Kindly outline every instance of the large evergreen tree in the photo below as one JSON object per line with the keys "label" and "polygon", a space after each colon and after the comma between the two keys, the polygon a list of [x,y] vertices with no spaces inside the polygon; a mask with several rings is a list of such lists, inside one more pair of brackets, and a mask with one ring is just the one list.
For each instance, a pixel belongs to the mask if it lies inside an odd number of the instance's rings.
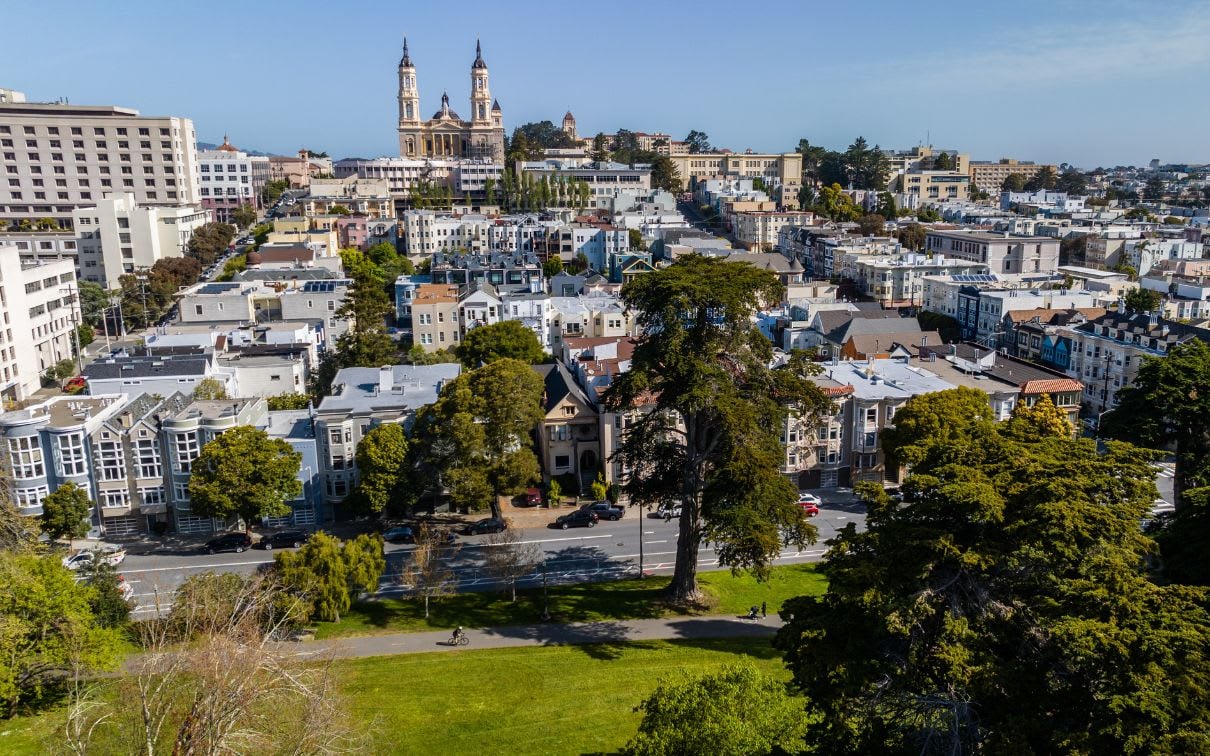
{"label": "large evergreen tree", "polygon": [[648,504],[672,501],[683,502],[674,574],[669,590],[671,600],[685,602],[698,600],[696,577],[698,549],[703,539],[715,543],[721,564],[751,568],[761,575],[781,549],[783,537],[799,545],[814,539],[814,532],[795,503],[796,488],[778,472],[784,452],[779,441],[783,421],[790,411],[810,421],[831,404],[809,377],[818,368],[798,355],[782,368],[770,369],[773,348],[751,321],[760,304],[779,301],[783,288],[773,273],[747,264],[689,255],[668,268],[635,279],[623,288],[622,299],[636,313],[642,334],[628,371],[618,376],[604,398],[611,411],[636,413],[615,456],[632,473],[622,486],[633,502]]}
{"label": "large evergreen tree", "polygon": [[795,681],[823,715],[808,737],[819,753],[1139,753],[1204,751],[1210,744],[1205,692],[1210,681],[1206,655],[1210,626],[1205,593],[1182,586],[1160,588],[1147,580],[1144,559],[1154,546],[1138,527],[1155,494],[1150,452],[1113,441],[1102,454],[1091,440],[1072,440],[1066,428],[1026,413],[1010,423],[991,425],[986,398],[971,421],[962,417],[976,402],[968,389],[911,399],[895,416],[898,434],[883,439],[891,456],[912,462],[903,502],[895,503],[876,484],[862,487],[870,506],[865,533],[849,525],[833,543],[824,563],[830,586],[825,596],[794,598],[782,610],[790,620],[777,637]]}
{"label": "large evergreen tree", "polygon": [[248,527],[263,517],[280,517],[290,514],[289,502],[302,492],[302,483],[297,479],[302,457],[286,441],[269,437],[265,431],[251,426],[236,426],[208,442],[194,461],[188,486],[192,511],[197,514],[224,519],[237,516],[243,519]]}

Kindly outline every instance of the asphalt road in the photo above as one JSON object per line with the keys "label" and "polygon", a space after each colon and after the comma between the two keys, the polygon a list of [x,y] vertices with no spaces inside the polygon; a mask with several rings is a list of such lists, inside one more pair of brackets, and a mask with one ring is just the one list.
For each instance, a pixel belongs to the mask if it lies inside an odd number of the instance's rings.
{"label": "asphalt road", "polygon": [[[637,574],[640,548],[640,522],[630,510],[624,518],[616,522],[602,521],[596,527],[560,530],[543,527],[521,528],[521,543],[535,545],[544,556],[546,579],[551,584],[619,579]],[[198,547],[165,548],[149,554],[130,554],[118,569],[134,589],[139,606],[135,616],[148,616],[171,605],[173,591],[186,577],[210,571],[250,574],[261,566],[272,562],[275,552],[254,549],[241,553],[203,554]],[[801,550],[793,546],[785,547],[776,561],[777,565],[819,561],[826,549],[824,542],[849,523],[864,528],[864,506],[832,494],[833,498],[825,498],[820,514],[811,519],[819,531],[818,542]],[[643,569],[647,574],[665,574],[673,571],[679,522],[648,516],[641,518]],[[459,536],[459,548],[449,561],[460,590],[488,590],[497,585],[484,569],[487,536]],[[380,584],[379,595],[400,595],[408,589],[399,582],[411,545],[386,544],[387,568]],[[720,569],[714,549],[704,543],[699,554],[700,570]],[[542,585],[543,571],[541,567],[517,583],[522,586]]]}

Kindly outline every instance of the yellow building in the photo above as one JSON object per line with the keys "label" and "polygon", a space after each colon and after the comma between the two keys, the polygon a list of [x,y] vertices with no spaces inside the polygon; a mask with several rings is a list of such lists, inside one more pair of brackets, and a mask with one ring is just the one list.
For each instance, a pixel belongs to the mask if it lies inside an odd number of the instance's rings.
{"label": "yellow building", "polygon": [[672,154],[670,159],[678,171],[682,184],[682,189],[689,189],[691,181],[717,177],[730,178],[759,178],[774,191],[770,193],[784,209],[798,209],[798,192],[801,186],[802,162],[801,154],[794,152],[776,154],[738,153],[718,153]]}
{"label": "yellow building", "polygon": [[1027,161],[1022,162],[1015,159],[1003,158],[996,162],[986,161],[975,161],[970,164],[969,173],[971,184],[986,192],[993,194],[999,193],[1005,179],[1012,174],[1020,175],[1027,182],[1037,173],[1044,168],[1049,168],[1057,173],[1057,167],[1053,165],[1039,164]]}
{"label": "yellow building", "polygon": [[500,105],[490,95],[489,71],[482,57],[480,45],[476,44],[476,57],[471,68],[471,118],[465,121],[451,108],[448,95],[443,92],[440,109],[428,120],[421,120],[416,70],[411,60],[405,38],[398,73],[398,131],[400,156],[406,158],[465,158],[488,159],[501,164],[504,159],[504,130]]}
{"label": "yellow building", "polygon": [[459,319],[458,315],[459,287],[455,285],[441,284],[423,284],[417,287],[412,304],[413,343],[422,347],[425,352],[432,352],[459,346]]}

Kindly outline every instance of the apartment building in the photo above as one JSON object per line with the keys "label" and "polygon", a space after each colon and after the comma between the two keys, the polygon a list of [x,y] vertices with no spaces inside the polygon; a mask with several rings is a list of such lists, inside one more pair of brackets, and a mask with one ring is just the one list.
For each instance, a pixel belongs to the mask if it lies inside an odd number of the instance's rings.
{"label": "apartment building", "polygon": [[611,196],[618,188],[631,188],[650,193],[652,188],[650,167],[639,165],[631,166],[619,163],[560,159],[551,158],[540,161],[523,161],[518,164],[519,177],[531,176],[535,181],[561,182],[570,184],[587,183],[593,196]]}
{"label": "apartment building", "polygon": [[120,286],[120,276],[149,268],[162,258],[183,257],[194,230],[211,221],[211,212],[198,205],[140,205],[132,193],[107,193],[91,206],[76,208],[72,213],[72,223],[75,229],[81,279],[99,283],[107,290]]}
{"label": "apartment building", "polygon": [[280,321],[293,322],[322,323],[322,342],[333,343],[352,326],[352,318],[338,314],[352,284],[352,280],[335,278],[303,280],[292,286],[271,278],[247,275],[244,279],[227,282],[202,282],[182,290],[179,296],[179,320],[186,324],[226,323],[263,324]]}
{"label": "apartment building", "polygon": [[903,204],[909,207],[918,207],[924,204],[933,204],[941,202],[958,202],[971,200],[970,178],[967,173],[959,171],[911,170],[899,177],[899,194],[905,195],[906,200]]}
{"label": "apartment building", "polygon": [[357,482],[356,449],[361,440],[373,426],[383,423],[400,423],[409,429],[418,411],[436,400],[442,388],[461,373],[460,365],[455,362],[427,366],[415,365],[384,366],[380,368],[346,368],[339,371],[334,379],[331,394],[322,400],[316,411],[314,419],[324,500],[330,504],[338,503],[346,498]]}
{"label": "apartment building", "polygon": [[500,292],[532,292],[544,290],[545,280],[541,262],[533,253],[522,253],[512,254],[493,252],[483,254],[439,253],[433,255],[430,272],[432,283],[461,286],[488,284],[494,287]]}
{"label": "apartment building", "polygon": [[788,226],[801,226],[810,225],[814,218],[814,213],[803,211],[764,211],[733,212],[729,217],[735,239],[748,249],[756,251],[769,251],[777,246],[782,229]]}
{"label": "apartment building", "polygon": [[415,290],[411,303],[413,344],[421,346],[426,352],[433,352],[458,346],[460,342],[460,330],[458,305],[460,297],[459,285],[430,283],[419,285]]}
{"label": "apartment building", "polygon": [[564,338],[612,338],[634,336],[636,331],[635,314],[627,310],[616,296],[604,294],[595,294],[570,297],[550,296],[549,343],[553,352],[557,354],[562,350]]}
{"label": "apartment building", "polygon": [[978,262],[987,265],[991,273],[1019,273],[1054,272],[1058,265],[1060,241],[1054,238],[1031,236],[1013,236],[1007,233],[1000,234],[981,231],[950,231],[930,230],[926,236],[925,248],[927,252],[944,254],[948,258]]}
{"label": "apartment building", "polygon": [[202,206],[212,211],[216,222],[232,223],[232,213],[244,204],[258,210],[262,208],[261,196],[263,188],[269,182],[270,166],[269,157],[248,155],[231,144],[225,135],[223,144],[213,150],[201,151],[198,156],[199,168],[199,195]]}
{"label": "apartment building", "polygon": [[14,225],[23,220],[52,219],[60,228],[71,228],[73,210],[94,204],[108,192],[132,192],[139,204],[193,205],[199,201],[199,170],[193,121],[183,117],[141,116],[137,110],[122,107],[30,102],[9,97],[0,102],[0,202],[0,226]]}
{"label": "apartment building", "polygon": [[333,207],[343,207],[353,214],[366,216],[375,219],[390,219],[395,217],[394,203],[392,199],[388,183],[384,180],[353,177],[326,179],[312,178],[310,185],[310,194],[303,202],[305,214],[309,216],[325,215],[331,212]]}
{"label": "apartment building", "polygon": [[74,353],[74,329],[81,322],[77,291],[75,265],[70,259],[29,266],[23,262],[16,246],[0,246],[0,309],[4,318],[0,328],[0,398],[7,402],[24,400],[40,388],[42,373],[60,360],[73,358]]}
{"label": "apartment building", "polygon": [[499,188],[504,171],[504,164],[488,159],[426,159],[382,157],[371,159],[350,158],[337,161],[334,166],[335,174],[338,179],[353,177],[385,181],[391,195],[400,209],[409,203],[413,188],[423,185],[449,188],[458,199],[485,198],[489,181]]}
{"label": "apartment building", "polygon": [[759,178],[770,188],[774,198],[783,209],[797,209],[802,170],[802,155],[797,152],[791,152],[774,154],[720,152],[677,155],[673,154],[670,158],[677,170],[682,183],[681,190],[688,190],[693,182],[711,178],[725,178],[736,177]]}
{"label": "apartment building", "polygon": [[952,276],[988,274],[988,266],[984,263],[961,259],[951,259],[948,255],[938,254],[930,256],[917,253],[907,253],[899,255],[889,256],[863,254],[843,262],[843,270],[840,275],[851,278],[860,293],[872,298],[884,308],[913,307],[923,303],[925,279],[932,276]]}
{"label": "apartment building", "polygon": [[1016,159],[1002,158],[997,161],[972,161],[969,165],[969,171],[970,183],[982,191],[997,195],[1008,176],[1015,174],[1020,176],[1026,181],[1032,179],[1037,173],[1046,167],[1057,174],[1057,165],[1038,164],[1031,161],[1020,161]]}

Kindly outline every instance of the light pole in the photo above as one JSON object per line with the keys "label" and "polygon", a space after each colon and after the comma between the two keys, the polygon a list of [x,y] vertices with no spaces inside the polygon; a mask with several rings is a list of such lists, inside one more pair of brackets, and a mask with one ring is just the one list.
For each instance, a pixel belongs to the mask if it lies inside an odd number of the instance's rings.
{"label": "light pole", "polygon": [[77,372],[79,375],[83,371],[81,346],[79,342],[79,325],[77,315],[78,309],[75,305],[76,299],[73,295],[74,289],[72,285],[58,289],[61,293],[65,292],[67,296],[65,298],[71,310],[72,332],[72,336],[75,346],[75,352],[77,367]]}

